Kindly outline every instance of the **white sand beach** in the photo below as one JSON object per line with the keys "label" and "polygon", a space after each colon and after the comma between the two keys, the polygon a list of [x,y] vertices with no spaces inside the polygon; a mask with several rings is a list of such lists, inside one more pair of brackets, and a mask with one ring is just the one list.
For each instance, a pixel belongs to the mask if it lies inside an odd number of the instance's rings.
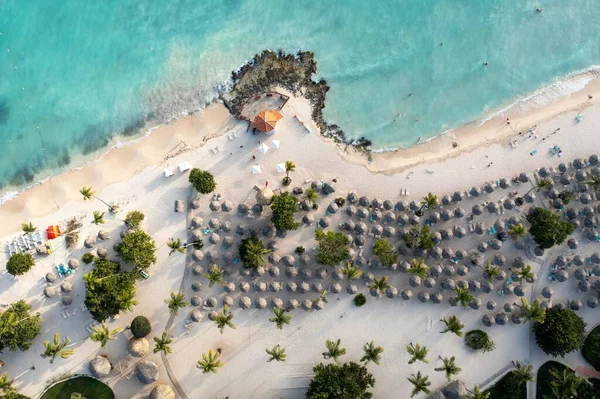
{"label": "white sand beach", "polygon": [[[522,194],[534,186],[529,182],[499,190],[494,182],[502,178],[511,179],[525,171],[531,179],[537,169],[570,162],[600,152],[597,136],[600,123],[600,81],[591,81],[585,89],[545,107],[522,114],[501,115],[480,126],[468,125],[450,134],[395,153],[375,154],[371,163],[351,149],[345,150],[319,135],[310,118],[310,106],[304,98],[292,98],[284,108],[274,136],[254,135],[247,131],[247,123],[235,120],[220,103],[159,128],[138,143],[109,151],[102,159],[39,184],[0,207],[0,235],[3,243],[18,234],[19,224],[30,221],[41,229],[53,224],[64,224],[69,217],[82,217],[81,241],[73,253],[58,243],[56,253],[38,260],[31,272],[14,279],[3,270],[9,255],[0,254],[0,302],[4,304],[23,298],[42,314],[42,331],[28,352],[4,352],[0,357],[18,389],[34,398],[41,394],[49,378],[65,373],[89,374],[88,362],[99,353],[107,353],[115,368],[105,380],[115,391],[118,398],[145,398],[155,385],[142,385],[133,373],[138,359],[127,355],[128,330],[109,343],[106,352],[88,338],[89,313],[81,308],[86,294],[81,276],[93,267],[82,264],[71,277],[73,304],[67,310],[80,309],[73,315],[63,319],[60,297],[44,298],[45,276],[56,264],[82,258],[84,239],[106,229],[112,238],[95,244],[108,250],[110,259],[124,225],[120,220],[129,211],[138,209],[146,214],[144,228],[157,242],[157,263],[150,268],[150,278],[138,283],[135,310],[110,323],[111,328],[127,326],[136,315],[143,314],[152,321],[154,336],[162,334],[170,315],[164,301],[172,291],[178,291],[185,273],[188,282],[182,287],[188,301],[195,295],[219,300],[216,309],[202,307],[203,321],[187,325],[192,307],[180,310],[169,333],[174,336],[173,353],[168,356],[172,372],[170,377],[160,356],[151,353],[144,358],[159,365],[159,382],[171,385],[176,379],[188,398],[302,398],[312,374],[312,367],[322,361],[325,339],[340,339],[348,352],[342,360],[359,361],[364,343],[372,340],[385,348],[381,366],[368,365],[376,379],[375,398],[409,397],[411,386],[406,377],[420,369],[432,378],[432,391],[445,386],[444,374],[432,370],[439,365],[438,356],[455,356],[462,372],[458,377],[469,386],[485,385],[514,360],[528,361],[537,367],[547,359],[531,339],[530,326],[511,323],[486,329],[498,348],[490,354],[472,353],[458,336],[440,333],[442,318],[455,314],[466,324],[465,331],[482,327],[482,315],[498,313],[504,304],[520,300],[515,296],[498,296],[500,281],[491,293],[476,293],[484,305],[477,311],[448,306],[452,291],[444,291],[442,304],[421,303],[415,298],[422,287],[414,287],[412,300],[371,297],[363,279],[354,282],[369,299],[365,307],[355,307],[343,281],[341,294],[331,292],[331,269],[321,282],[314,275],[308,283],[319,283],[329,291],[324,310],[293,310],[291,324],[280,331],[269,322],[271,299],[317,299],[318,293],[261,292],[227,293],[218,285],[210,289],[205,278],[191,274],[184,254],[169,255],[168,238],[186,239],[191,216],[230,221],[234,227],[241,223],[268,226],[270,213],[252,219],[236,213],[238,203],[255,204],[253,186],[280,188],[283,174],[276,172],[276,165],[292,159],[297,166],[291,185],[306,188],[313,182],[334,182],[335,194],[321,197],[315,220],[325,216],[327,206],[337,195],[345,198],[350,191],[372,199],[418,201],[430,191],[441,196],[491,182],[496,191],[445,208],[463,207],[469,215],[473,205],[504,200],[513,189]],[[209,210],[210,196],[203,196],[198,209],[175,214],[174,201],[181,200],[187,204],[191,193],[187,172],[181,173],[176,167],[184,162],[214,174],[218,184],[216,192],[234,205],[230,213]],[[558,256],[589,255],[598,250],[598,243],[588,241],[577,231],[580,247],[577,252],[560,247],[528,262],[538,274],[538,283],[526,285],[526,297],[535,299],[546,284],[550,264]],[[284,238],[262,238],[266,242],[275,241],[278,255],[290,255],[301,244],[314,262],[304,266],[316,271],[313,250],[315,224],[291,232]],[[51,368],[40,356],[44,341],[57,332],[72,339],[77,354],[66,360],[58,359]],[[589,293],[578,292],[575,279],[554,286],[555,303],[577,298],[585,304],[579,313],[591,327],[600,322],[600,313],[585,306]],[[83,201],[78,190],[83,186],[93,186],[102,200],[119,203],[123,209],[100,226],[91,225],[92,211],[104,209],[100,201]],[[208,318],[209,311],[221,309],[224,297],[231,296],[237,329],[221,333]],[[195,366],[203,351],[221,348],[225,365],[217,374],[202,374]],[[429,365],[407,364],[406,344],[416,341],[429,347]],[[442,246],[469,251],[490,237],[469,232],[464,239],[452,238]],[[407,273],[363,266],[365,274],[390,275],[390,283],[400,291],[408,287]],[[479,219],[489,227],[497,220],[521,215],[528,206],[496,214],[485,213]],[[285,363],[267,362],[266,349],[278,344],[287,349],[288,359]],[[267,299],[267,309],[239,309],[238,300],[243,296]],[[503,253],[508,268],[519,253],[508,241],[501,251],[487,251],[486,260]],[[240,266],[219,261],[229,272],[225,280],[237,284],[253,279],[239,274]],[[237,252],[237,246],[226,249],[205,239],[204,253]],[[354,253],[369,259],[374,238],[369,234],[363,248],[353,246]],[[468,229],[468,221],[459,218],[437,224],[435,230],[458,225]],[[330,228],[335,230],[348,216],[342,210],[330,216]],[[254,281],[289,282],[280,263],[281,276],[264,275]],[[282,145],[262,155],[257,149],[261,143],[270,144],[276,138]],[[481,270],[472,266],[466,279],[483,280]],[[573,368],[584,362],[578,353],[565,359]],[[561,159],[548,153],[553,145],[562,148]],[[175,175],[166,179],[162,172],[167,167],[175,168]],[[196,280],[202,281],[202,290],[196,293],[190,286]],[[486,311],[486,302],[496,301],[499,309]],[[549,202],[541,195],[533,200],[538,207]],[[258,164],[263,172],[254,176],[249,169]],[[207,259],[196,263],[205,269],[211,264]],[[304,121],[313,133],[307,133],[297,119]],[[396,246],[402,241],[396,236],[389,239]],[[426,260],[431,265],[449,261]]]}

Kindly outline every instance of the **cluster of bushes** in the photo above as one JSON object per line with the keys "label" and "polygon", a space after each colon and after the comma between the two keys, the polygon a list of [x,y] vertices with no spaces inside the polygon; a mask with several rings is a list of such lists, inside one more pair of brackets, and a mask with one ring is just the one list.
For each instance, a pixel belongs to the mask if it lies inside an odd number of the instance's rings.
{"label": "cluster of bushes", "polygon": [[93,318],[99,322],[103,322],[110,318],[118,314],[122,311],[131,310],[137,302],[134,298],[135,292],[136,272],[121,271],[121,265],[117,262],[105,259],[96,258],[94,264],[94,268],[83,276],[86,288],[85,304]]}
{"label": "cluster of bushes", "polygon": [[474,350],[483,350],[484,353],[492,351],[496,348],[494,343],[487,333],[481,330],[477,329],[478,330],[472,330],[467,332],[465,336],[465,342],[468,347]]}
{"label": "cluster of bushes", "polygon": [[8,273],[15,276],[22,275],[30,270],[33,266],[35,262],[33,256],[29,252],[25,253],[15,253],[11,255],[7,263],[6,268]]}
{"label": "cluster of bushes", "polygon": [[315,237],[318,243],[316,259],[320,263],[326,265],[333,266],[349,258],[349,251],[348,246],[350,243],[346,235],[340,232],[317,230],[315,234]]}
{"label": "cluster of bushes", "polygon": [[23,300],[20,300],[11,304],[4,312],[0,314],[0,351],[7,349],[14,351],[19,350],[24,351],[30,348],[31,342],[41,331],[41,317],[39,313],[30,314],[31,306]]}
{"label": "cluster of bushes", "polygon": [[365,366],[352,362],[341,364],[319,364],[313,368],[314,376],[309,385],[305,398],[308,399],[324,399],[328,398],[351,399],[368,399],[373,397],[372,393],[367,390],[375,386],[375,378],[370,374]]}

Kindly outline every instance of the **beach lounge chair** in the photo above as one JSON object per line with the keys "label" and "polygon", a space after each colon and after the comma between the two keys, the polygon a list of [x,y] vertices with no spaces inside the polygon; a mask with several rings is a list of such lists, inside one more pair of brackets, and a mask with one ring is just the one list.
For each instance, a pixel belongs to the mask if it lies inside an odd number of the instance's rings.
{"label": "beach lounge chair", "polygon": [[172,168],[168,168],[164,169],[164,176],[166,177],[170,177],[174,175],[174,172]]}
{"label": "beach lounge chair", "polygon": [[178,165],[180,172],[184,172],[192,168],[191,167],[187,162],[185,162]]}

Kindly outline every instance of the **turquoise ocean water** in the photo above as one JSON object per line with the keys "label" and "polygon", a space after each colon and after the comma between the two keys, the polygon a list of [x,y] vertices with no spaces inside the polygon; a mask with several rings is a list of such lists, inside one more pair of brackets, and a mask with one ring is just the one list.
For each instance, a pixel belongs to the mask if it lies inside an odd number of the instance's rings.
{"label": "turquoise ocean water", "polygon": [[[473,120],[568,75],[600,64],[600,8],[597,0],[328,0],[179,0],[161,1],[139,0],[0,0],[0,188],[4,191],[34,183],[49,174],[82,162],[108,146],[117,135],[137,133],[143,120],[150,116],[158,123],[183,112],[198,109],[214,96],[218,86],[228,80],[230,73],[263,48],[315,51],[319,67],[318,78],[323,77],[331,84],[325,115],[329,122],[339,124],[350,137],[366,136],[377,148],[405,146]],[[560,83],[553,91],[569,91],[571,83]]]}

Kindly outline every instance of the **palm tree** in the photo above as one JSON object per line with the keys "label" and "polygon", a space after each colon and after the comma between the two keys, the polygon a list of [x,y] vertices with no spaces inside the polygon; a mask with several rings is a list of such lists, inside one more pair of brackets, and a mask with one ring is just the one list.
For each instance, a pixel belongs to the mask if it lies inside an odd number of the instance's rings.
{"label": "palm tree", "polygon": [[292,316],[288,314],[286,309],[275,307],[272,308],[274,315],[274,317],[269,319],[269,321],[275,323],[278,329],[282,330],[284,325],[289,325],[292,318]]}
{"label": "palm tree", "polygon": [[413,389],[411,393],[411,398],[418,394],[418,393],[422,392],[426,394],[431,394],[429,387],[431,383],[428,376],[422,376],[420,370],[416,375],[414,374],[407,378],[410,383],[413,384]]}
{"label": "palm tree", "polygon": [[479,386],[475,385],[473,389],[467,397],[466,399],[489,399],[491,394],[490,392],[484,392],[480,391]]}
{"label": "palm tree", "polygon": [[162,337],[153,337],[153,338],[155,342],[155,347],[153,351],[155,353],[162,352],[166,355],[170,354],[172,353],[172,349],[170,345],[173,341],[173,339],[167,335],[167,332],[163,332],[161,336]]}
{"label": "palm tree", "polygon": [[324,359],[332,359],[338,364],[340,364],[339,357],[346,354],[346,349],[340,347],[341,343],[341,338],[334,342],[328,339],[326,342],[327,351],[322,353]]}
{"label": "palm tree", "polygon": [[455,289],[456,293],[456,297],[453,299],[458,303],[460,303],[463,308],[467,308],[469,304],[474,298],[474,297],[470,292],[468,288],[464,288],[456,287]]}
{"label": "palm tree", "polygon": [[423,214],[423,208],[426,207],[429,209],[433,209],[437,208],[439,204],[437,196],[431,193],[428,193],[423,199],[421,202],[421,207],[414,213],[418,216],[422,216]]}
{"label": "palm tree", "polygon": [[371,361],[380,366],[381,358],[381,354],[385,350],[380,346],[375,346],[374,341],[371,341],[363,346],[364,356],[359,360],[366,364]]}
{"label": "palm tree", "polygon": [[523,224],[520,223],[518,224],[511,225],[508,231],[509,236],[511,236],[514,240],[518,240],[525,237],[527,233],[527,230]]}
{"label": "palm tree", "polygon": [[593,187],[595,191],[600,191],[600,176],[594,175],[592,177],[591,175],[591,180],[586,182],[586,184],[591,186]]}
{"label": "palm tree", "polygon": [[246,251],[244,258],[244,262],[246,262],[250,265],[253,265],[254,267],[258,267],[266,264],[266,258],[265,256],[271,252],[268,248],[265,248],[260,240],[248,240],[245,247]]}
{"label": "palm tree", "polygon": [[523,204],[523,197],[530,193],[531,191],[535,189],[539,192],[543,189],[548,187],[552,184],[552,180],[548,178],[542,178],[537,181],[537,183],[522,196],[520,196],[515,199],[515,203],[519,206]]}
{"label": "palm tree", "polygon": [[497,277],[501,275],[501,270],[499,266],[494,265],[490,262],[488,262],[484,269],[484,272],[487,280],[491,282],[492,281]]}
{"label": "palm tree", "polygon": [[313,188],[308,188],[306,191],[306,199],[309,203],[314,204],[319,198],[320,197],[316,190],[312,189]]}
{"label": "palm tree", "polygon": [[110,205],[100,198],[96,196],[91,186],[87,187],[83,186],[79,191],[81,195],[82,195],[84,200],[89,200],[92,198],[94,198],[98,200],[108,207],[111,212],[114,210],[114,207]]}
{"label": "palm tree", "polygon": [[9,380],[8,377],[8,373],[6,372],[0,376],[0,394],[8,395],[6,394],[11,393],[15,392],[15,390],[12,385],[13,384],[13,380]]}
{"label": "palm tree", "polygon": [[424,363],[428,363],[426,358],[428,351],[426,346],[421,347],[418,342],[415,346],[412,342],[406,346],[407,353],[412,356],[408,363],[408,364],[412,364],[416,362],[416,361],[420,361]]}
{"label": "palm tree", "polygon": [[462,329],[464,328],[464,324],[454,315],[453,315],[448,318],[449,319],[444,318],[439,321],[442,321],[446,326],[446,328],[439,333],[442,333],[451,332],[455,334],[460,337],[464,336],[463,335]]}
{"label": "palm tree", "polygon": [[31,222],[27,223],[23,223],[21,226],[21,228],[25,235],[28,235],[33,233],[37,231],[37,227]]}
{"label": "palm tree", "polygon": [[185,296],[183,292],[171,292],[170,299],[166,299],[165,301],[168,305],[168,307],[173,314],[176,315],[178,314],[178,310],[189,305],[185,300]]}
{"label": "palm tree", "polygon": [[229,312],[229,305],[225,304],[222,312],[218,312],[216,316],[215,316],[213,320],[219,329],[221,334],[222,334],[226,326],[236,330],[236,325],[232,322],[234,315]]}
{"label": "palm tree", "polygon": [[93,211],[93,219],[92,224],[98,225],[100,224],[104,224],[105,222],[104,218],[105,214],[105,212],[95,211]]}
{"label": "palm tree", "polygon": [[344,275],[348,281],[356,280],[357,279],[362,275],[362,271],[358,268],[354,266],[349,262],[347,262],[345,267],[340,268],[339,270],[340,274]]}
{"label": "palm tree", "polygon": [[319,297],[318,296],[317,301],[323,301],[324,303],[328,303],[327,297],[326,296],[328,292],[328,291],[324,289],[322,290],[321,291]]}
{"label": "palm tree", "polygon": [[46,340],[44,342],[45,351],[41,355],[42,358],[50,357],[50,362],[52,365],[57,355],[64,359],[66,359],[75,353],[75,351],[71,349],[65,349],[70,344],[70,340],[67,336],[61,341],[59,333],[55,333],[53,343]]}
{"label": "palm tree", "polygon": [[216,264],[213,264],[207,273],[205,273],[201,274],[209,280],[209,287],[213,287],[215,283],[220,283],[218,284],[224,285],[224,270],[220,269]]}
{"label": "palm tree", "polygon": [[532,270],[532,267],[529,265],[525,265],[514,272],[518,276],[520,280],[524,280],[528,282],[533,282],[535,278],[535,274]]}
{"label": "palm tree", "polygon": [[289,181],[291,181],[290,176],[289,178],[290,173],[295,171],[296,167],[295,163],[292,161],[286,161],[285,164],[286,179]]}
{"label": "palm tree", "polygon": [[512,371],[514,377],[519,381],[518,384],[520,384],[533,381],[533,376],[532,371],[534,366],[530,364],[522,364],[517,361],[512,361],[513,365],[516,369]]}
{"label": "palm tree", "polygon": [[196,367],[202,370],[203,373],[207,373],[211,372],[213,373],[217,373],[219,368],[225,364],[219,359],[221,355],[219,351],[214,352],[211,348],[208,353],[202,353],[202,359],[198,361]]}
{"label": "palm tree", "polygon": [[390,288],[389,282],[389,278],[388,276],[384,276],[379,279],[375,278],[373,282],[372,283],[368,285],[368,288],[376,290],[379,296],[381,297],[385,291],[386,289]]}
{"label": "palm tree", "polygon": [[424,278],[428,275],[429,267],[425,264],[423,260],[420,260],[412,259],[411,264],[407,271],[412,274],[419,276],[420,278]]}
{"label": "palm tree", "polygon": [[441,371],[445,372],[447,380],[451,381],[452,376],[458,374],[463,370],[459,367],[455,365],[455,356],[449,357],[451,358],[446,357],[442,358],[440,355],[439,359],[443,361],[443,366],[433,369],[436,371]]}
{"label": "palm tree", "polygon": [[117,334],[123,330],[119,328],[112,330],[110,330],[106,324],[102,323],[101,325],[95,327],[93,331],[90,335],[90,339],[96,342],[100,342],[101,348],[105,348],[106,344],[111,340],[116,340]]}
{"label": "palm tree", "polygon": [[185,248],[182,243],[182,240],[179,238],[175,239],[172,238],[167,242],[167,246],[172,250],[169,252],[169,256],[173,254],[175,252],[183,253],[185,252]]}
{"label": "palm tree", "polygon": [[270,362],[274,360],[280,362],[285,362],[287,355],[285,349],[286,348],[281,348],[280,345],[276,345],[271,349],[266,348],[266,353],[270,355],[270,358],[266,362]]}
{"label": "palm tree", "polygon": [[552,368],[548,371],[552,378],[550,384],[552,392],[555,398],[578,398],[578,389],[583,381],[582,377],[578,377],[571,369],[565,367],[562,372],[556,368]]}

